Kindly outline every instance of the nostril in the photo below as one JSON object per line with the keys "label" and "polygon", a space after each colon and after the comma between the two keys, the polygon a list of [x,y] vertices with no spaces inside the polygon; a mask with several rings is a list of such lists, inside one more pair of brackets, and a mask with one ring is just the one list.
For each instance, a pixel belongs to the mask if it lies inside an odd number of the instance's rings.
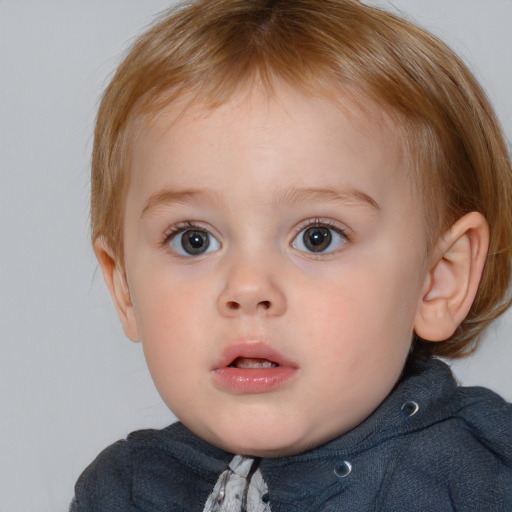
{"label": "nostril", "polygon": [[222,309],[226,312],[234,313],[236,312],[237,314],[243,311],[250,313],[254,313],[257,311],[264,311],[266,312],[271,310],[274,308],[272,300],[254,301],[249,299],[246,301],[243,299],[239,301],[231,300],[223,301]]}

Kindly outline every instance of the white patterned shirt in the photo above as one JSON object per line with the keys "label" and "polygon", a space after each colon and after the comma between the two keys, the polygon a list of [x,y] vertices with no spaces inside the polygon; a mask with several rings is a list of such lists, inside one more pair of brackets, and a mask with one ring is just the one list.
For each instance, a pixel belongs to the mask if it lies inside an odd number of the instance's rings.
{"label": "white patterned shirt", "polygon": [[271,512],[269,501],[268,487],[264,481],[259,466],[260,460],[236,455],[231,461],[228,467],[219,477],[204,507],[203,512]]}

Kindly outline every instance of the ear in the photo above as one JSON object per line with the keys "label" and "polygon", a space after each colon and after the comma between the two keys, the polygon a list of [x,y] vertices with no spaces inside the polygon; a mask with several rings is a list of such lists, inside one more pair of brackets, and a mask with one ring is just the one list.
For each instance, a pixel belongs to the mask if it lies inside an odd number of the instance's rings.
{"label": "ear", "polygon": [[414,331],[420,338],[430,341],[443,341],[451,337],[467,315],[475,298],[485,264],[489,242],[489,228],[486,220],[480,213],[472,212],[460,218],[438,242],[432,256],[424,285],[423,292],[414,323]]}
{"label": "ear", "polygon": [[104,239],[100,237],[94,243],[94,249],[98,260],[102,269],[103,275],[111,296],[113,300],[126,335],[133,341],[139,341],[139,334],[134,309],[129,290],[124,270],[116,262],[113,252],[108,244]]}

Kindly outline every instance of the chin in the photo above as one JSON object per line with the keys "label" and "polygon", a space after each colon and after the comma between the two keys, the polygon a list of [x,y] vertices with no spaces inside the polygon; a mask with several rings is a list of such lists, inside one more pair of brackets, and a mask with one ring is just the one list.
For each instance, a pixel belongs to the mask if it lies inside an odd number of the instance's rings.
{"label": "chin", "polygon": [[245,442],[235,445],[231,443],[224,448],[226,450],[233,453],[245,456],[267,458],[274,458],[287,456],[296,454],[302,451],[299,446],[290,446],[289,444],[283,445],[274,445],[262,444],[256,445]]}
{"label": "chin", "polygon": [[280,430],[278,435],[276,435],[276,428],[270,431],[264,430],[255,430],[248,432],[241,429],[227,437],[224,431],[222,436],[206,440],[228,452],[246,456],[269,458],[273,458],[294,455],[312,448],[321,444],[321,442],[307,441],[305,437],[296,432],[292,433]]}

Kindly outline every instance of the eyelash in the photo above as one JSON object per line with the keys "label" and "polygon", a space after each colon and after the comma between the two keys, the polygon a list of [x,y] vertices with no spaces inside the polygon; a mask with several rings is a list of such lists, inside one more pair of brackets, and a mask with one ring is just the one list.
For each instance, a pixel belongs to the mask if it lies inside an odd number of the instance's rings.
{"label": "eyelash", "polygon": [[203,231],[210,232],[208,230],[192,222],[187,220],[188,221],[181,222],[177,224],[173,225],[166,230],[163,236],[162,245],[165,246],[169,244],[169,242],[179,234],[188,230],[195,230],[195,229]]}
{"label": "eyelash", "polygon": [[298,227],[296,233],[295,237],[302,231],[311,227],[322,227],[333,230],[348,241],[351,241],[349,236],[344,229],[341,228],[329,219],[313,218],[315,219],[309,219]]}

